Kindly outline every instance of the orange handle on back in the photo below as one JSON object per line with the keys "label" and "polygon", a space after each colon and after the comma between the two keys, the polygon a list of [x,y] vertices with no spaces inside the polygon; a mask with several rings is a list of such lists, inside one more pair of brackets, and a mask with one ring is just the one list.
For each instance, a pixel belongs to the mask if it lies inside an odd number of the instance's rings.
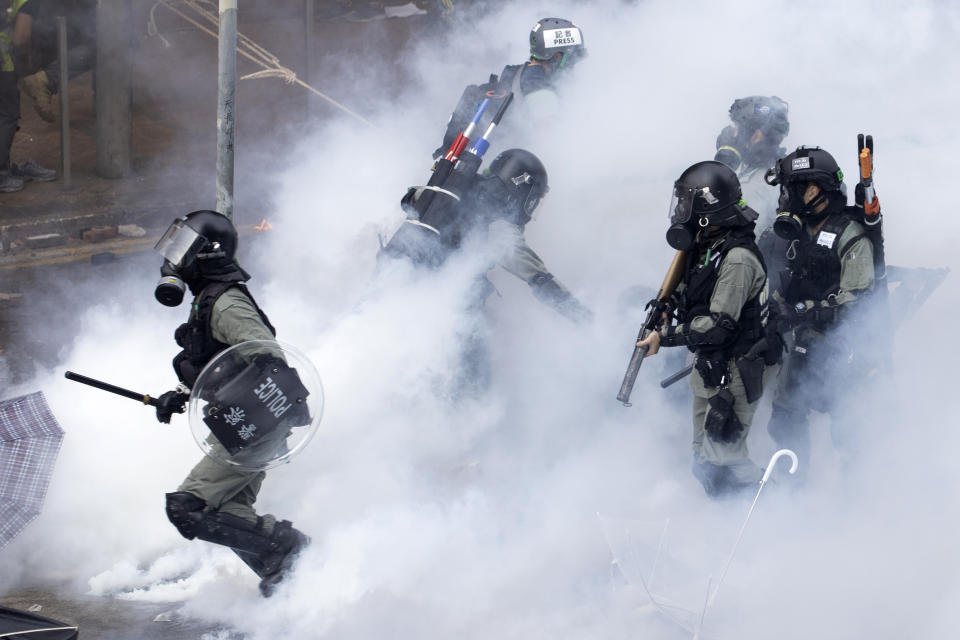
{"label": "orange handle on back", "polygon": [[870,149],[865,147],[861,150],[859,154],[860,174],[862,179],[867,179],[871,178],[872,172],[872,159]]}

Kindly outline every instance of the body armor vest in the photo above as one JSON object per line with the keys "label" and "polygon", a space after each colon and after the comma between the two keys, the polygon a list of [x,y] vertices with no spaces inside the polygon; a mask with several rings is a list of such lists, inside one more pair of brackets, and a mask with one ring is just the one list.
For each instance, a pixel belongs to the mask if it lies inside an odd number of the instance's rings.
{"label": "body armor vest", "polygon": [[840,239],[853,219],[846,212],[842,212],[830,215],[819,231],[812,238],[805,233],[798,239],[793,241],[787,251],[787,268],[783,275],[784,299],[791,304],[807,299],[824,300],[831,294],[837,293],[840,284],[841,266],[841,259],[855,242],[867,234],[861,233],[848,240],[844,246],[838,247]]}
{"label": "body armor vest", "polygon": [[182,351],[173,359],[173,366],[180,381],[188,387],[193,387],[199,374],[205,365],[218,354],[231,346],[214,339],[210,325],[213,308],[218,298],[231,288],[238,288],[248,297],[258,312],[262,321],[273,335],[277,335],[275,330],[244,284],[236,282],[213,282],[206,285],[193,302],[189,320],[176,329],[175,338]]}
{"label": "body armor vest", "polygon": [[[684,280],[686,286],[681,295],[678,316],[681,323],[690,322],[695,316],[710,316],[710,299],[716,284],[720,265],[727,252],[736,247],[746,248],[757,257],[762,267],[766,270],[762,255],[755,242],[751,227],[731,230],[716,252],[717,258],[709,260],[706,264],[693,253],[688,258]],[[767,300],[761,300],[763,290],[747,301],[741,311],[735,334],[723,345],[689,347],[699,355],[719,356],[720,361],[742,356],[758,341],[765,336],[765,323],[768,315]]]}

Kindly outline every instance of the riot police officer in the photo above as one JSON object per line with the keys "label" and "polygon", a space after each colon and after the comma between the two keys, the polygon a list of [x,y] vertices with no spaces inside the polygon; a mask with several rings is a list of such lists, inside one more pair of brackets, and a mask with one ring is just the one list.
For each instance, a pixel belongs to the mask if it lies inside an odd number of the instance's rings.
{"label": "riot police officer", "polygon": [[[155,295],[158,301],[167,306],[177,306],[183,301],[186,288],[194,296],[188,321],[176,330],[176,341],[182,349],[173,362],[180,386],[160,396],[155,415],[160,422],[169,423],[173,413],[183,413],[190,391],[205,365],[230,346],[250,340],[273,340],[277,333],[244,284],[251,277],[235,260],[238,238],[236,230],[228,218],[215,211],[194,211],[174,221],[155,247],[164,259]],[[269,597],[291,567],[298,553],[308,542],[308,538],[286,520],[278,521],[271,515],[258,515],[253,506],[265,476],[264,471],[245,471],[223,465],[205,456],[175,491],[166,495],[166,512],[171,522],[185,538],[195,538],[230,547],[260,578],[260,592]]]}
{"label": "riot police officer", "polygon": [[[411,188],[402,203],[410,216],[381,251],[381,256],[406,257],[421,265],[438,267],[453,253],[469,243],[480,248],[494,262],[487,267],[499,266],[528,284],[537,299],[574,321],[589,320],[592,315],[549,270],[543,261],[525,242],[524,230],[549,189],[547,172],[541,161],[531,152],[521,149],[510,149],[498,155],[486,171],[470,177],[460,196],[443,189],[433,192]],[[426,196],[433,196],[435,205],[423,210],[418,200]],[[491,291],[488,283],[477,287],[483,298]],[[480,273],[479,278],[486,282],[485,276]]]}
{"label": "riot police officer", "polygon": [[656,353],[660,346],[685,346],[697,356],[690,384],[693,391],[693,471],[709,496],[721,496],[751,486],[762,478],[762,471],[748,456],[747,437],[763,386],[782,349],[776,329],[769,321],[768,286],[764,261],[756,245],[754,230],[758,214],[744,203],[739,182],[733,170],[718,161],[706,161],[692,165],[675,181],[667,240],[672,247],[687,254],[684,273],[672,301],[674,317],[636,344],[649,347],[648,356]]}
{"label": "riot police officer", "polygon": [[409,217],[380,252],[380,257],[405,258],[425,268],[440,268],[451,255],[468,247],[482,255],[483,268],[475,277],[468,293],[467,310],[474,325],[467,333],[463,347],[463,383],[457,385],[479,391],[486,389],[490,376],[483,315],[485,300],[494,289],[485,273],[497,265],[527,283],[536,298],[574,322],[590,322],[592,315],[551,272],[540,257],[528,246],[523,232],[549,188],[546,168],[535,155],[523,149],[510,149],[498,155],[484,173],[460,174],[457,167],[441,189],[411,188],[402,201]]}
{"label": "riot police officer", "polygon": [[[821,148],[801,146],[778,162],[773,183],[780,187],[780,203],[774,231],[789,242],[784,258],[787,266],[780,285],[773,294],[785,326],[789,328],[793,344],[779,377],[768,431],[778,444],[793,449],[802,460],[809,458],[810,446],[808,416],[812,408],[833,414],[842,408],[843,396],[852,392],[857,379],[864,379],[882,363],[877,362],[884,340],[867,350],[862,342],[869,339],[867,317],[877,309],[869,304],[876,279],[873,241],[862,223],[862,209],[847,206],[842,171],[831,154]],[[841,442],[849,425],[837,425],[835,419],[832,431],[836,442]]]}
{"label": "riot police officer", "polygon": [[715,160],[722,162],[736,172],[745,198],[750,206],[760,214],[757,225],[759,231],[763,232],[773,223],[776,207],[776,190],[769,187],[763,179],[765,174],[788,151],[780,145],[789,132],[789,104],[777,96],[750,96],[735,100],[729,110],[731,124],[724,128],[717,138]]}

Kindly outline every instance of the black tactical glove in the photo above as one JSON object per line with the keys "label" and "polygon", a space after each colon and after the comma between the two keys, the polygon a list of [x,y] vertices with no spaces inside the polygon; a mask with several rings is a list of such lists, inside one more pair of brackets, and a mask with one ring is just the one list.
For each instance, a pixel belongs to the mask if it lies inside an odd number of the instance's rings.
{"label": "black tactical glove", "polygon": [[176,390],[166,392],[157,398],[156,415],[159,422],[169,424],[173,413],[184,413],[185,407],[190,395]]}
{"label": "black tactical glove", "polygon": [[735,442],[745,429],[736,414],[733,407],[735,399],[729,389],[724,388],[708,400],[709,408],[706,417],[704,428],[708,436],[714,441],[728,443]]}

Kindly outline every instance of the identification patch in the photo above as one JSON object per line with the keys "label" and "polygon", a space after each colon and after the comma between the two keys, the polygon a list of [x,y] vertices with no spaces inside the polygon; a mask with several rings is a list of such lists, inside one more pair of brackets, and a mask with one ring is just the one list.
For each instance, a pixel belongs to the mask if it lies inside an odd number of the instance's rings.
{"label": "identification patch", "polygon": [[791,164],[792,170],[807,169],[811,168],[810,157],[797,157],[793,158]]}
{"label": "identification patch", "polygon": [[543,34],[546,49],[552,48],[563,47],[574,45],[582,45],[583,43],[581,34],[579,29],[575,28],[567,28],[563,29],[556,29],[544,30]]}
{"label": "identification patch", "polygon": [[817,240],[817,244],[824,247],[828,248],[832,248],[837,237],[836,233],[824,231],[821,231],[818,236]]}

